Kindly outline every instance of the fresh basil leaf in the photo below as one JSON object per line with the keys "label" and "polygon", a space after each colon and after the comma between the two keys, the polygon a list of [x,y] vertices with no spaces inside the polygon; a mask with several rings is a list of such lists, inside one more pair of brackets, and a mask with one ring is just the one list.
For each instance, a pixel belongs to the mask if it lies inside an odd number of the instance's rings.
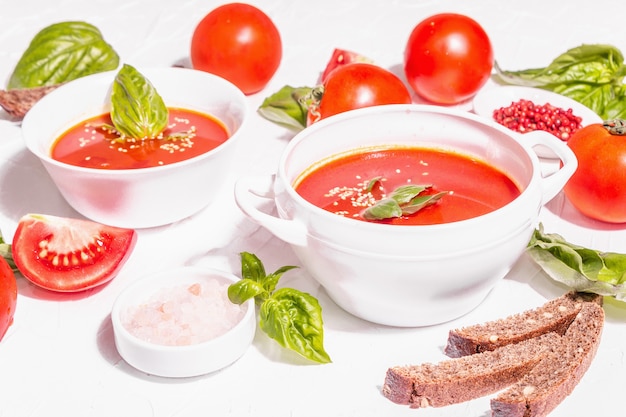
{"label": "fresh basil leaf", "polygon": [[258,109],[258,113],[266,119],[289,129],[297,131],[304,129],[307,125],[308,110],[312,102],[312,88],[306,87],[293,87],[286,85],[277,92],[266,98]]}
{"label": "fresh basil leaf", "polygon": [[408,203],[418,195],[427,189],[431,187],[431,185],[405,185],[397,187],[391,194],[390,197],[397,201],[400,205]]}
{"label": "fresh basil leaf", "polygon": [[276,288],[278,282],[284,273],[292,269],[297,268],[296,266],[283,266],[276,271],[266,276],[263,282],[263,286],[268,292],[272,293]]}
{"label": "fresh basil leaf", "polygon": [[156,138],[168,125],[168,110],[163,100],[149,80],[133,67],[125,63],[117,74],[113,84],[111,98],[111,119],[117,131],[127,138],[142,139]]}
{"label": "fresh basil leaf", "polygon": [[266,274],[264,266],[261,260],[256,255],[246,252],[240,253],[242,269],[242,277],[256,282],[265,289],[266,292],[271,293],[274,291],[279,280],[284,273],[292,269],[297,268],[296,266],[284,266],[270,274]]}
{"label": "fresh basil leaf", "polygon": [[270,337],[278,342],[281,346],[291,349],[306,358],[319,363],[330,363],[331,359],[323,347],[323,329],[322,310],[317,300],[309,294],[291,288],[283,288],[276,291],[271,298],[265,301],[260,308],[260,327]]}
{"label": "fresh basil leaf", "polygon": [[431,195],[417,196],[411,200],[408,204],[402,206],[402,211],[404,215],[409,215],[413,214],[422,209],[435,203],[448,193],[442,192],[435,194]]}
{"label": "fresh basil leaf", "polygon": [[294,289],[286,288],[275,290],[277,283],[282,275],[297,266],[283,266],[271,274],[266,275],[264,265],[256,255],[242,251],[241,256],[243,278],[236,283],[230,285],[228,289],[228,296],[231,302],[240,304],[255,296],[255,303],[260,306],[260,316],[259,323],[262,330],[285,347],[293,350],[305,357],[314,361],[322,363],[330,362],[330,358],[323,348],[323,323],[320,304],[312,295]]}
{"label": "fresh basil leaf", "polygon": [[623,53],[616,47],[609,45],[597,44],[593,45],[583,45],[569,50],[555,58],[547,67],[530,69],[518,71],[504,71],[495,63],[496,74],[493,79],[505,84],[521,85],[541,88],[558,93],[573,99],[590,108],[605,120],[623,117],[626,115],[626,88],[623,83],[626,70]]}
{"label": "fresh basil leaf", "polygon": [[267,298],[268,296],[267,292],[261,283],[250,279],[241,279],[228,287],[227,293],[230,301],[235,304],[242,304],[249,299],[254,297],[257,302],[261,301]]}
{"label": "fresh basil leaf", "polygon": [[251,253],[247,252],[240,253],[242,278],[252,280],[261,283],[266,278],[266,273],[262,261],[255,255]]}
{"label": "fresh basil leaf", "polygon": [[394,198],[388,197],[377,202],[373,205],[362,211],[361,215],[368,220],[378,220],[401,217],[402,215],[402,209],[399,204]]}
{"label": "fresh basil leaf", "polygon": [[105,42],[100,31],[94,26],[88,23],[79,21],[71,21],[53,24],[37,33],[18,62],[8,82],[8,89],[22,89],[56,85],[91,74],[117,69],[119,62],[119,58],[112,46]]}
{"label": "fresh basil leaf", "polygon": [[369,181],[365,189],[366,192],[372,192],[375,186],[382,183],[382,177],[375,177]]}
{"label": "fresh basil leaf", "polygon": [[540,225],[535,231],[528,245],[527,252],[536,263],[554,280],[568,286],[576,291],[597,293],[601,295],[614,297],[619,300],[626,301],[626,254],[610,252],[602,252],[569,243],[561,236],[557,234],[547,234],[542,231],[544,226]]}
{"label": "fresh basil leaf", "polygon": [[431,195],[419,195],[426,190],[432,188],[432,185],[414,185],[403,185],[398,187],[387,197],[377,202],[373,205],[362,211],[361,215],[368,220],[380,220],[400,217],[403,215],[411,215],[426,207],[435,203],[448,193],[442,192]]}

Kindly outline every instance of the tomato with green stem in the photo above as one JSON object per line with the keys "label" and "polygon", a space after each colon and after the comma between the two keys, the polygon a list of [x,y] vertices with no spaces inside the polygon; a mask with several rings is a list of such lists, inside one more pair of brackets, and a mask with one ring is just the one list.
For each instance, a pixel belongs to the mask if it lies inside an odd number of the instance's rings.
{"label": "tomato with green stem", "polygon": [[261,10],[251,5],[240,3],[231,3],[217,7],[205,16],[196,27],[192,36],[190,57],[193,68],[215,74],[224,78],[236,85],[247,95],[255,93],[263,89],[277,71],[282,58],[282,44],[279,31],[271,19]]}
{"label": "tomato with green stem", "polygon": [[578,166],[575,172],[565,185],[564,190],[565,195],[575,208],[588,217],[598,220],[611,223],[626,223],[626,122],[622,120],[614,120],[585,126],[574,133],[567,143],[576,156],[578,162]]}
{"label": "tomato with green stem", "polygon": [[63,292],[74,292],[86,290],[107,283],[116,276],[131,254],[137,241],[137,234],[135,230],[109,226],[86,220],[67,218],[38,214],[28,214],[20,219],[12,243],[12,254],[17,268],[24,277],[36,285],[49,290]]}
{"label": "tomato with green stem", "polygon": [[354,63],[338,67],[329,74],[320,91],[321,98],[318,103],[311,105],[309,121],[316,121],[333,115],[351,110],[372,106],[392,104],[410,104],[412,100],[411,95],[404,83],[393,73],[377,65],[366,63]]}

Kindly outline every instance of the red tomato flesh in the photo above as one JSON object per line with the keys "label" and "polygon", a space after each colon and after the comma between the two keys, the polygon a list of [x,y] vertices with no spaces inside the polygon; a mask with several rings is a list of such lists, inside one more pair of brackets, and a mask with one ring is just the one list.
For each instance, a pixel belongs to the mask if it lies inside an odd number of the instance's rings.
{"label": "red tomato flesh", "polygon": [[17,299],[17,283],[13,272],[7,261],[2,257],[0,257],[0,340],[2,340],[8,329],[13,322]]}
{"label": "red tomato flesh", "polygon": [[[58,138],[52,148],[52,158],[71,165],[101,169],[133,169],[154,167],[173,163],[192,158],[212,150],[226,141],[229,135],[225,126],[217,120],[206,115],[184,109],[172,108],[169,112],[169,125],[162,134],[163,138],[147,139],[136,141],[126,139],[123,143],[115,140],[120,136],[101,127],[112,124],[109,112],[87,120],[69,129]],[[163,139],[170,135],[190,131],[190,135],[176,139]]]}
{"label": "red tomato flesh", "polygon": [[[296,191],[305,199],[320,208],[346,217],[366,221],[360,214],[367,207],[373,204],[371,198],[378,200],[401,185],[412,184],[432,184],[434,192],[451,191],[435,204],[427,207],[412,215],[376,221],[396,225],[423,225],[453,222],[479,216],[495,210],[509,203],[520,195],[520,189],[508,176],[489,164],[460,154],[433,149],[406,147],[392,147],[339,155],[327,161],[323,161],[301,174],[294,184]],[[384,190],[373,190],[371,194],[366,191],[370,180],[381,177]]]}
{"label": "red tomato flesh", "polygon": [[321,75],[321,79],[322,83],[326,81],[331,72],[337,68],[342,66],[354,63],[374,63],[370,59],[366,57],[355,52],[343,49],[337,48],[334,49],[330,59]]}
{"label": "red tomato flesh", "polygon": [[36,285],[49,290],[64,292],[75,292],[95,287],[108,282],[116,276],[133,251],[138,235],[134,230],[108,226],[86,220],[74,219],[38,214],[28,214],[20,219],[12,244],[12,252],[16,266],[24,277]]}

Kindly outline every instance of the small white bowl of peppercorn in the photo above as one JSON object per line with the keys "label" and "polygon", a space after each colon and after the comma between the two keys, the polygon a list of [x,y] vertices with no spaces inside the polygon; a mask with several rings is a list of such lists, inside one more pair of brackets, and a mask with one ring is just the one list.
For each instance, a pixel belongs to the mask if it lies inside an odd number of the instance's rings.
{"label": "small white bowl of peppercorn", "polygon": [[[518,133],[523,141],[523,134],[533,131],[540,130],[546,131],[566,142],[575,131],[590,124],[602,123],[602,119],[592,110],[580,103],[566,96],[543,89],[521,86],[496,86],[491,88],[485,88],[476,95],[473,101],[473,109],[476,114],[498,123]],[[535,150],[540,157],[553,158],[554,154],[550,151],[539,147]]]}

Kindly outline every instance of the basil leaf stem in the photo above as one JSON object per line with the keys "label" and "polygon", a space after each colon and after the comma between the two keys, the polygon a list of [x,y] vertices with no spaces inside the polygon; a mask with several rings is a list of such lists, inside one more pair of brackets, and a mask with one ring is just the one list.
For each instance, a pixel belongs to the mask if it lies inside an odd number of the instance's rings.
{"label": "basil leaf stem", "polygon": [[548,234],[543,232],[543,225],[540,224],[533,234],[526,251],[531,257],[547,274],[552,279],[580,292],[590,292],[606,296],[611,296],[622,301],[626,301],[626,254],[598,251],[573,244],[568,242],[561,236],[557,234]]}
{"label": "basil leaf stem", "polygon": [[241,263],[242,279],[235,283],[230,285],[228,289],[228,297],[232,303],[241,304],[253,297],[259,308],[259,326],[268,336],[276,341],[282,346],[296,352],[305,358],[320,363],[330,363],[331,359],[324,349],[323,342],[323,327],[322,310],[317,299],[309,294],[290,288],[275,289],[279,280],[285,272],[298,267],[294,266],[284,266],[269,274],[265,273],[264,265],[256,255],[246,252],[241,252]]}
{"label": "basil leaf stem", "polygon": [[168,110],[163,100],[149,80],[133,67],[125,63],[117,74],[113,84],[111,98],[111,118],[116,130],[125,138],[140,139],[150,139],[157,138],[168,125]]}
{"label": "basil leaf stem", "polygon": [[94,26],[88,23],[79,21],[69,21],[50,25],[36,34],[21,57],[9,79],[7,89],[22,89],[56,85],[88,75],[116,69],[119,64],[119,57],[112,47],[104,40],[100,31]]}

